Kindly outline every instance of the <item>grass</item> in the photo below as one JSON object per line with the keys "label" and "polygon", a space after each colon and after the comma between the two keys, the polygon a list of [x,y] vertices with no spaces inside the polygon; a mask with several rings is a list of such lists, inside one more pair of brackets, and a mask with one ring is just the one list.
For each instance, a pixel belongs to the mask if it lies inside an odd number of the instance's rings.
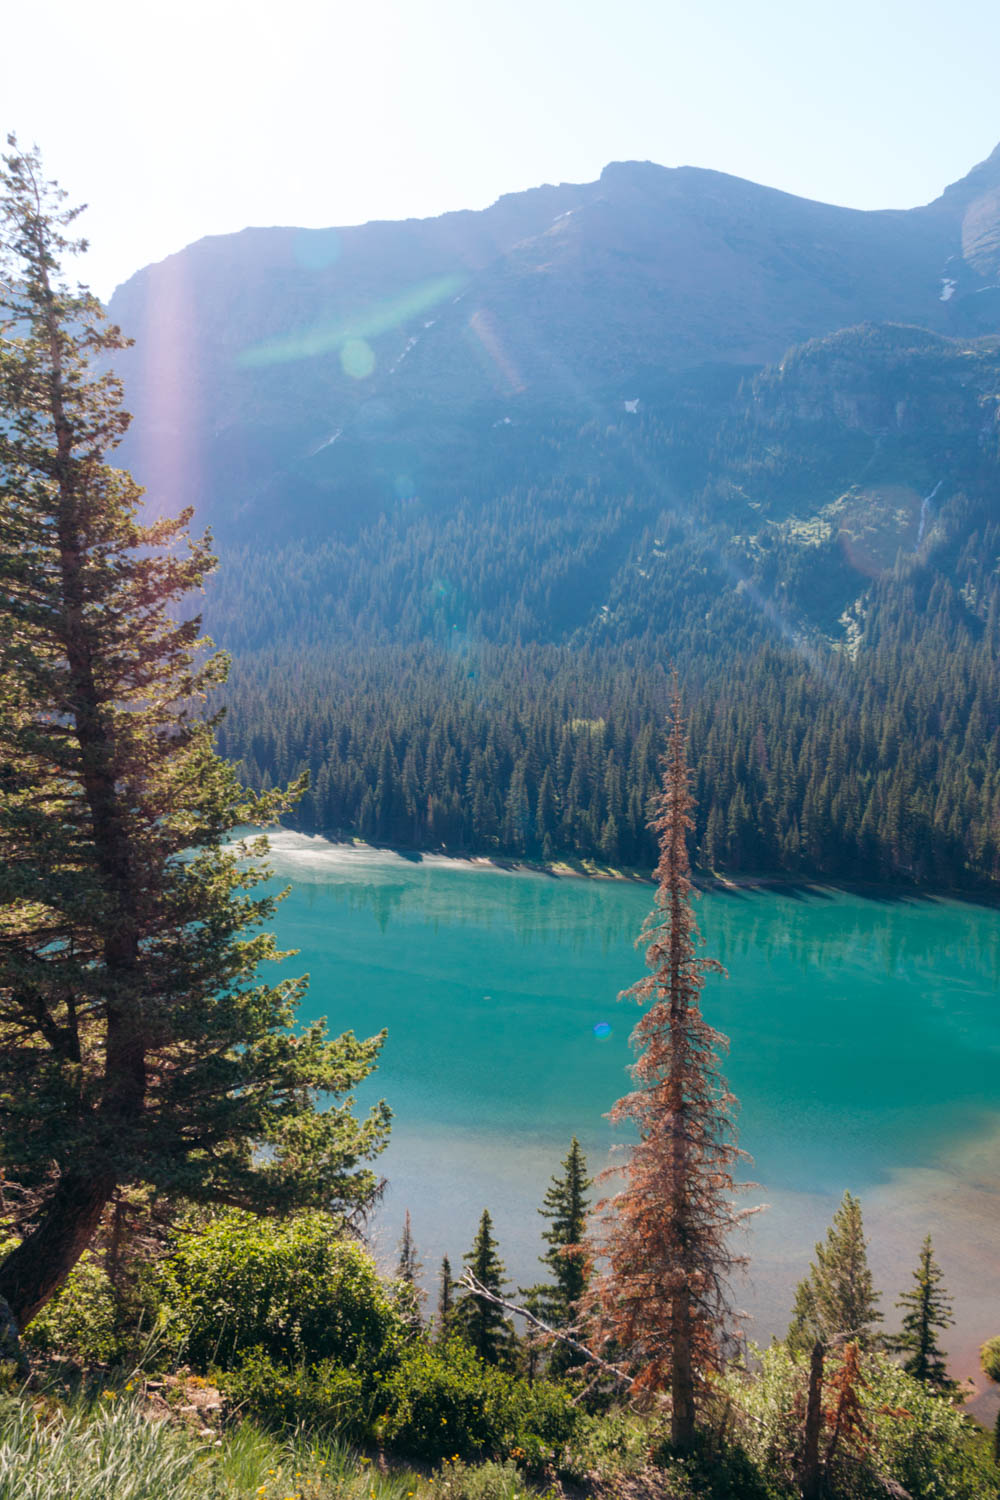
{"label": "grass", "polygon": [[405,1469],[383,1474],[365,1457],[336,1439],[297,1434],[280,1441],[249,1422],[239,1423],[216,1438],[203,1439],[170,1422],[151,1420],[139,1400],[110,1390],[99,1394],[81,1392],[60,1403],[50,1396],[7,1396],[0,1404],[0,1500],[410,1500],[422,1481]]}
{"label": "grass", "polygon": [[226,1494],[206,1484],[205,1460],[198,1447],[186,1435],[162,1423],[149,1423],[135,1402],[77,1400],[68,1408],[57,1407],[52,1401],[9,1397],[0,1410],[0,1500],[205,1500]]}

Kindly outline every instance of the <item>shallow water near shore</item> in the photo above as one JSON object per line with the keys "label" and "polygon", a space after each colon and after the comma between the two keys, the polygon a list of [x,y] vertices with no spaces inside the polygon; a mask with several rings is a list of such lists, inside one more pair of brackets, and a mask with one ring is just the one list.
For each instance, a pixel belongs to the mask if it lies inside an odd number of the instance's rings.
{"label": "shallow water near shore", "polygon": [[[703,1011],[732,1042],[724,1070],[740,1103],[740,1141],[754,1159],[746,1173],[762,1185],[747,1195],[747,1204],[768,1203],[745,1238],[753,1265],[735,1300],[750,1312],[749,1336],[762,1341],[785,1328],[793,1291],[845,1188],[860,1195],[887,1327],[898,1326],[893,1302],[909,1281],[924,1233],[931,1232],[955,1304],[956,1324],[945,1340],[960,1378],[976,1373],[975,1346],[1000,1327],[1000,1004],[1000,913],[937,898],[878,900],[835,892],[712,891],[696,903],[707,954],[724,962],[730,977],[707,980]],[[326,1015],[334,1030],[389,1031],[380,1069],[359,1094],[359,1105],[384,1095],[394,1111],[392,1143],[379,1162],[390,1184],[373,1230],[376,1252],[390,1267],[407,1207],[430,1291],[443,1254],[459,1267],[484,1206],[489,1207],[509,1277],[522,1286],[540,1278],[540,1198],[576,1133],[594,1170],[604,1166],[617,1139],[603,1115],[628,1086],[629,1034],[639,1012],[616,995],[645,971],[633,942],[654,895],[650,886],[512,872],[456,860],[401,856],[281,831],[271,838],[276,879],[293,887],[274,924],[281,945],[300,949],[283,969],[312,975],[304,1016]]]}

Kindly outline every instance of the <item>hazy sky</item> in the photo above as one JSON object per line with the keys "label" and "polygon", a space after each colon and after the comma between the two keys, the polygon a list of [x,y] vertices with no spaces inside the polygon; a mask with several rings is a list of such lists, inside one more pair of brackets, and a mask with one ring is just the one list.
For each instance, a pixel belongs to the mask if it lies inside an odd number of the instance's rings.
{"label": "hazy sky", "polygon": [[47,167],[88,211],[83,223],[93,247],[82,269],[102,296],[135,270],[201,236],[260,224],[338,225],[485,206],[499,195],[549,181],[592,181],[608,160],[639,159],[716,168],[801,194],[858,207],[904,207],[931,200],[1000,141],[1000,7],[992,0],[839,0],[683,0],[371,0],[350,4],[287,0],[36,0],[6,9],[0,40],[0,125],[41,146]]}

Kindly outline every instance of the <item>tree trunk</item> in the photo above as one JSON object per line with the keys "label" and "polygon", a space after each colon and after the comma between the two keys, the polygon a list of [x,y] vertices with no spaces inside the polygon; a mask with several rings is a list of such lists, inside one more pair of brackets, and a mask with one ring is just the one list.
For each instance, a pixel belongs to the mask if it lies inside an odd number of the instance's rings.
{"label": "tree trunk", "polygon": [[822,1423],[822,1395],[825,1349],[823,1342],[817,1339],[811,1353],[802,1463],[800,1475],[800,1486],[803,1500],[819,1500],[821,1489],[820,1442]]}
{"label": "tree trunk", "polygon": [[39,1224],[5,1259],[0,1267],[0,1303],[5,1302],[19,1330],[23,1330],[44,1304],[62,1284],[91,1240],[116,1185],[114,1175],[108,1174],[96,1177],[64,1176],[58,1185]]}
{"label": "tree trunk", "polygon": [[687,1452],[693,1447],[695,1434],[695,1410],[692,1356],[692,1336],[690,1307],[686,1285],[674,1298],[672,1321],[672,1351],[671,1384],[672,1409],[671,1424],[671,1445],[676,1452]]}

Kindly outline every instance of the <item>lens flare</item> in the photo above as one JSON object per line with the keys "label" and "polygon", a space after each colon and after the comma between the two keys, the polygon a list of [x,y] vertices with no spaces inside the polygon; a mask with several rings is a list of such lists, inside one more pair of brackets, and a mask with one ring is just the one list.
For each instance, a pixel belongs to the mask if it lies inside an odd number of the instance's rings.
{"label": "lens flare", "polygon": [[345,373],[355,379],[364,379],[371,375],[374,370],[376,361],[374,351],[365,339],[351,339],[344,344],[340,354],[341,364]]}
{"label": "lens flare", "polygon": [[594,1034],[598,1039],[603,1040],[611,1036],[612,1030],[610,1023],[606,1021],[602,1021],[595,1024],[592,1029]]}
{"label": "lens flare", "polygon": [[201,373],[199,344],[186,338],[182,331],[196,325],[195,302],[191,285],[189,260],[182,256],[172,256],[149,269],[151,295],[144,299],[139,323],[125,330],[137,338],[129,379],[146,393],[145,419],[132,430],[139,452],[134,471],[152,477],[145,504],[150,515],[173,514],[177,496],[184,495],[200,503],[204,484],[203,456],[200,450],[196,393]]}
{"label": "lens flare", "polygon": [[464,286],[464,278],[457,275],[445,275],[421,282],[402,293],[341,317],[300,331],[289,336],[267,341],[244,350],[237,356],[236,363],[241,368],[263,367],[326,355],[342,349],[347,343],[366,341],[409,322],[430,308],[447,299]]}
{"label": "lens flare", "polygon": [[517,367],[502,344],[499,332],[491,315],[485,309],[478,309],[469,319],[468,329],[474,334],[513,394],[521,392],[525,389],[525,383]]}

